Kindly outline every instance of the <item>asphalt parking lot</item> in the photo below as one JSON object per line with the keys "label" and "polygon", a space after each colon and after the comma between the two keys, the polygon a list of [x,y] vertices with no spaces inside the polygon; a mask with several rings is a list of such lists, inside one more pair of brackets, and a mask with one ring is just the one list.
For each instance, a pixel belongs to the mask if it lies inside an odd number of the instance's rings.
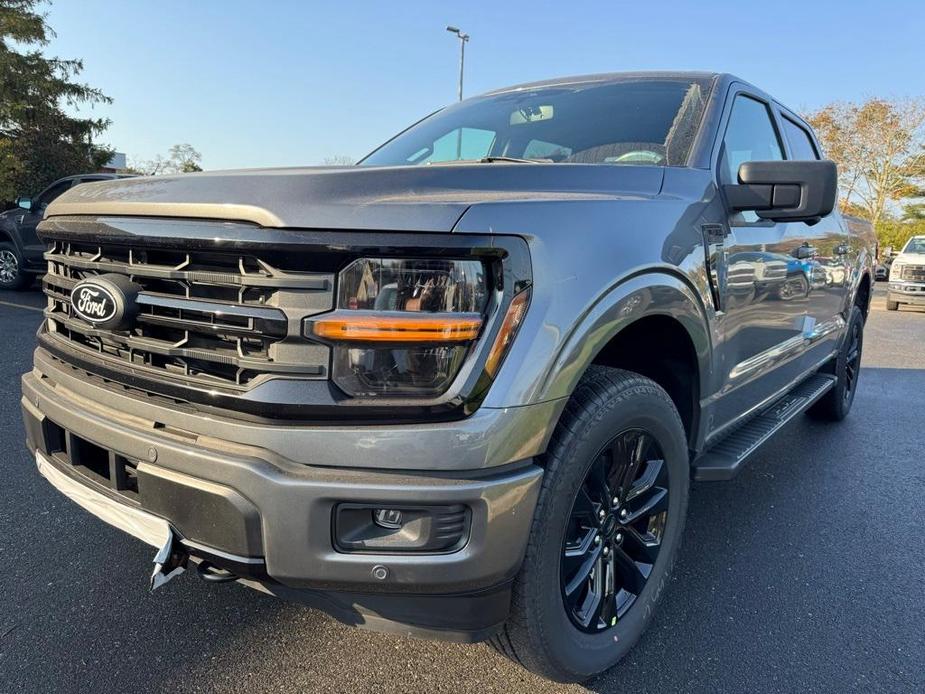
{"label": "asphalt parking lot", "polygon": [[19,375],[31,367],[31,352],[42,300],[38,293],[0,294],[0,480],[0,688],[3,692],[66,691],[433,692],[903,692],[925,692],[925,459],[925,311],[886,312],[880,287],[867,328],[861,385],[851,416],[841,425],[823,425],[801,417],[760,452],[735,482],[694,485],[685,542],[671,585],[651,629],[623,664],[586,686],[557,686],[525,673],[483,645],[463,646],[379,635],[342,626],[324,615],[232,585],[210,586],[187,574],[152,595],[146,588],[153,550],[79,510],[41,479],[23,445],[19,407]]}

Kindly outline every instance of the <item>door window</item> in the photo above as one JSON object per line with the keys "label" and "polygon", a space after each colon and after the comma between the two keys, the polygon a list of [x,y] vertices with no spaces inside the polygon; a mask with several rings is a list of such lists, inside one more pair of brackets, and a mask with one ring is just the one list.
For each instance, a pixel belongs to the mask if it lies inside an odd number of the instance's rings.
{"label": "door window", "polygon": [[819,157],[813,142],[808,132],[802,127],[788,118],[784,117],[782,121],[784,132],[790,146],[793,160],[817,160]]}
{"label": "door window", "polygon": [[65,192],[72,184],[72,180],[66,180],[55,184],[41,194],[37,202],[36,208],[40,206],[46,206],[52,202],[56,198]]}
{"label": "door window", "polygon": [[722,183],[733,184],[738,182],[738,169],[741,164],[748,161],[768,161],[784,159],[782,148],[767,105],[750,97],[739,95],[735,99],[724,139],[720,165],[720,179]]}

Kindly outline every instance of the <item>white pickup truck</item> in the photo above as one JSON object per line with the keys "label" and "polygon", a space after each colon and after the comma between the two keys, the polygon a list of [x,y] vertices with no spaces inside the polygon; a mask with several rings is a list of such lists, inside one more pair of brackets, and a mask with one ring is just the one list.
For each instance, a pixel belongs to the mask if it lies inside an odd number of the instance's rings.
{"label": "white pickup truck", "polygon": [[925,235],[911,237],[899,255],[894,258],[890,271],[887,304],[887,309],[891,311],[898,310],[900,304],[906,304],[920,306],[925,306]]}

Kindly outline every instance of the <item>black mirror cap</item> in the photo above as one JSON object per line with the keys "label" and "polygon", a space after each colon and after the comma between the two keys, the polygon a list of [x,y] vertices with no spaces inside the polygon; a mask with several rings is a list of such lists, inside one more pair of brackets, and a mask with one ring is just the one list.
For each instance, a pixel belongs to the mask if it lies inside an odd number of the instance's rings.
{"label": "black mirror cap", "polygon": [[[753,209],[759,217],[777,222],[800,221],[813,224],[832,212],[837,200],[837,168],[834,162],[827,160],[809,160],[805,161],[752,161],[741,164],[738,171],[738,177],[741,185],[732,188],[758,189],[761,204],[748,208],[737,207],[734,202],[744,202],[744,200],[730,200],[735,209]],[[734,198],[742,197],[734,194]]]}

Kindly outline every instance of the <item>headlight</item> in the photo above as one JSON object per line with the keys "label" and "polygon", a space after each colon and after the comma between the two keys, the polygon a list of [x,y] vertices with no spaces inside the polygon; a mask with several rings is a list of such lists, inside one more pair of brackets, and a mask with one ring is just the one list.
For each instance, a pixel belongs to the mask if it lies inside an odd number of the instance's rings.
{"label": "headlight", "polygon": [[895,263],[891,265],[889,276],[891,280],[897,280],[902,278],[902,272],[904,265]]}
{"label": "headlight", "polygon": [[313,318],[307,327],[309,335],[333,345],[332,379],[343,391],[355,397],[394,396],[434,397],[446,391],[459,371],[474,342],[480,337],[491,290],[485,265],[478,260],[406,259],[363,258],[353,262],[340,273],[336,311]]}

